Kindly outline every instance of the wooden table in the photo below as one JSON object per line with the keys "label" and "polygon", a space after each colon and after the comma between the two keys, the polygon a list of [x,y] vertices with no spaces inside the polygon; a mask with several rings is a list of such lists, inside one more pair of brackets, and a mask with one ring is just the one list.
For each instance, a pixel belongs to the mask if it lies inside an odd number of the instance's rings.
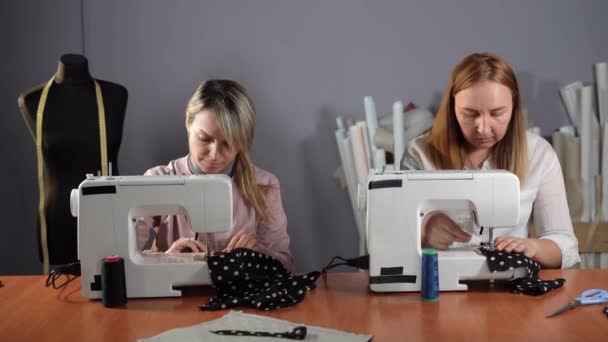
{"label": "wooden table", "polygon": [[[339,329],[351,332],[374,335],[374,341],[436,341],[451,340],[521,341],[536,340],[559,341],[608,341],[608,317],[602,314],[603,305],[583,306],[548,319],[544,316],[578,296],[582,291],[592,288],[608,288],[608,270],[554,270],[540,272],[543,279],[562,277],[567,279],[566,286],[539,297],[512,294],[493,289],[480,289],[467,292],[443,292],[438,303],[421,302],[419,293],[378,294],[369,292],[366,273],[332,273],[317,280],[318,288],[309,292],[303,302],[295,306],[266,313],[250,309],[243,311],[306,324]],[[227,312],[203,312],[198,307],[206,302],[211,290],[207,288],[205,296],[153,299],[130,299],[125,307],[117,309],[105,308],[100,302],[81,297],[79,278],[60,291],[44,287],[45,276],[2,276],[4,287],[0,288],[0,341],[130,341],[155,335],[169,329],[193,325],[220,317]]]}

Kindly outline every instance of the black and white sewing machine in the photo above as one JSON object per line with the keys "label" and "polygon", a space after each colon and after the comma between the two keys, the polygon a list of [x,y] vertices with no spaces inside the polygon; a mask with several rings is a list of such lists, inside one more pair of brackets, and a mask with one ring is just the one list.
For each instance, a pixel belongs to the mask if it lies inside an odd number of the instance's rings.
{"label": "black and white sewing machine", "polygon": [[[508,228],[516,225],[519,217],[520,195],[519,179],[512,173],[505,171],[375,171],[368,177],[367,200],[367,246],[370,257],[369,281],[371,290],[378,292],[401,291],[421,291],[421,224],[425,214],[435,210],[459,210],[472,212],[476,222],[479,226],[489,230],[489,243],[492,239],[492,230],[496,228]],[[439,279],[439,291],[454,291],[467,290],[467,285],[462,281],[518,278],[527,276],[526,268],[517,268],[509,271],[492,273],[488,268],[485,256],[476,247],[450,248],[438,253]]]}
{"label": "black and white sewing machine", "polygon": [[141,253],[137,247],[135,222],[144,217],[159,215],[185,215],[189,217],[191,225],[196,232],[205,233],[228,231],[232,225],[232,190],[230,178],[224,175],[172,176],[116,176],[94,177],[89,175],[71,194],[71,213],[78,218],[78,256],[81,265],[82,291],[83,296],[91,298],[101,298],[101,263],[103,258],[110,255],[118,255],[124,259],[127,297],[131,298],[179,296],[181,292],[172,287],[192,285],[207,285],[212,283],[206,261],[183,258],[177,259],[168,255],[159,254],[155,257],[150,257]]}

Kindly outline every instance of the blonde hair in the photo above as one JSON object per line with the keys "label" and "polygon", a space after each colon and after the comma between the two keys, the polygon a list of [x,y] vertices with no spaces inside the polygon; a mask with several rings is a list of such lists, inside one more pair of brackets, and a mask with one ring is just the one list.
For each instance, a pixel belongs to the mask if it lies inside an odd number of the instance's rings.
{"label": "blonde hair", "polygon": [[197,114],[204,110],[209,110],[215,112],[219,123],[220,130],[229,145],[237,149],[237,155],[234,164],[234,183],[248,205],[252,206],[264,222],[270,222],[272,218],[272,209],[266,195],[271,186],[256,184],[255,170],[250,157],[250,150],[253,143],[256,122],[254,105],[243,86],[234,81],[213,79],[202,82],[188,102],[186,110],[186,118],[191,125]]}
{"label": "blonde hair", "polygon": [[520,93],[515,75],[511,67],[499,56],[488,53],[475,53],[465,57],[460,61],[451,74],[449,81],[440,103],[428,140],[430,158],[437,169],[462,169],[465,164],[464,156],[466,141],[456,118],[454,103],[454,98],[457,93],[481,81],[490,81],[499,83],[509,88],[512,94],[513,113],[505,135],[492,149],[492,164],[498,169],[508,170],[518,176],[522,185],[525,181],[528,167],[528,156],[526,135],[527,125],[525,114],[522,109]]}

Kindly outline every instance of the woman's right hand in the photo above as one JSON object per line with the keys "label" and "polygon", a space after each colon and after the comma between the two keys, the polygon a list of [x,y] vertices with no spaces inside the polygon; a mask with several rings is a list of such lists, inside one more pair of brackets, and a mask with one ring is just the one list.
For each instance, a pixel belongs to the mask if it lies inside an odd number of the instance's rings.
{"label": "woman's right hand", "polygon": [[471,239],[471,235],[462,230],[455,222],[442,212],[431,212],[423,219],[421,240],[423,248],[433,248],[443,250],[447,249],[453,242],[467,242]]}
{"label": "woman's right hand", "polygon": [[206,252],[206,248],[203,243],[193,238],[180,238],[172,243],[171,247],[164,253],[183,253],[190,252],[195,253]]}

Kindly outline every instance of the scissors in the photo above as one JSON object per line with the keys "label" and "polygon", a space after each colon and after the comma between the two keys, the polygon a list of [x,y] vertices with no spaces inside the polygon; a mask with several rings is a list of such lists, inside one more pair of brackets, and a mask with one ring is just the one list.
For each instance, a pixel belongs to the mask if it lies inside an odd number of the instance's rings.
{"label": "scissors", "polygon": [[558,309],[547,316],[547,318],[557,315],[563,312],[571,309],[581,305],[608,303],[608,291],[599,289],[589,289],[591,290],[584,291],[581,296],[575,299],[564,306]]}

